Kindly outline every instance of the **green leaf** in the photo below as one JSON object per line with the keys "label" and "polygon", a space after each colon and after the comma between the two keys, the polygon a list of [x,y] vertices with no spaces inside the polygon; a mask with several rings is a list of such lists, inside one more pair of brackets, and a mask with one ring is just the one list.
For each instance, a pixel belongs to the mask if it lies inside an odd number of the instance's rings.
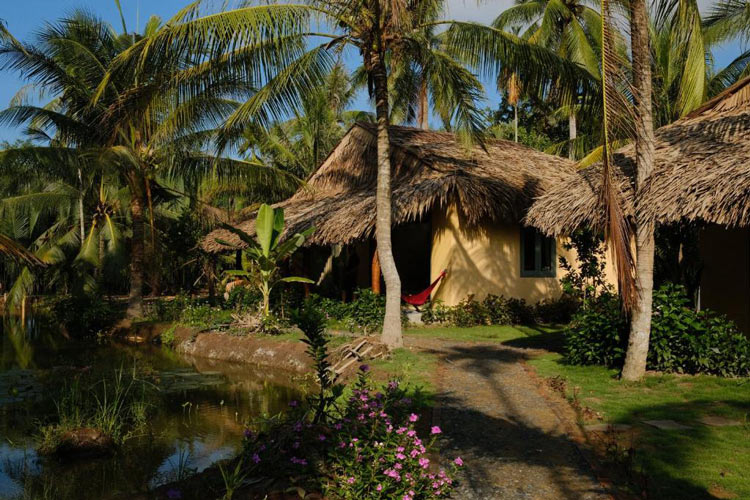
{"label": "green leaf", "polygon": [[281,236],[284,230],[284,210],[281,208],[275,208],[273,212],[274,217],[273,222],[273,232],[272,239],[270,247],[272,249],[276,247]]}
{"label": "green leaf", "polygon": [[307,278],[301,277],[284,277],[286,278],[282,278],[278,281],[285,282],[295,282],[312,284],[316,283],[312,280]]}
{"label": "green leaf", "polygon": [[256,219],[256,237],[265,257],[269,255],[273,238],[273,234],[275,223],[274,210],[268,204],[262,204],[258,212]]}

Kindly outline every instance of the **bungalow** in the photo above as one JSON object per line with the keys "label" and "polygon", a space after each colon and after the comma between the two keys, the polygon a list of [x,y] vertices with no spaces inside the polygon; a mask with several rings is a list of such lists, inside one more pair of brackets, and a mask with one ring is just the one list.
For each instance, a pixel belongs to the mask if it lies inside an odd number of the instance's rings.
{"label": "bungalow", "polygon": [[[534,199],[552,187],[572,177],[575,171],[573,162],[504,140],[490,140],[483,146],[464,146],[454,134],[396,126],[391,126],[390,133],[392,147],[393,231],[394,253],[405,293],[422,291],[445,269],[448,275],[433,292],[433,297],[451,306],[470,296],[481,299],[489,293],[519,298],[532,302],[559,297],[561,293],[558,257],[563,255],[575,262],[575,256],[563,247],[563,239],[546,237],[534,228],[525,227],[520,223]],[[344,266],[343,278],[355,286],[380,288],[380,275],[374,241],[376,169],[376,129],[372,124],[360,123],[354,125],[308,181],[295,195],[277,205],[285,209],[287,231],[296,232],[312,226],[317,228],[307,244],[315,246],[338,248],[337,255],[342,255],[341,248],[347,248],[348,261]],[[217,239],[240,245],[239,238],[225,230],[216,230],[203,239],[202,248],[208,253],[228,250]],[[250,219],[237,226],[252,235],[254,220]],[[319,271],[308,266],[309,275]]]}
{"label": "bungalow", "polygon": [[[699,245],[702,262],[699,295],[699,306],[722,312],[735,321],[742,330],[750,334],[750,202],[750,78],[745,78],[683,118],[656,131],[655,167],[638,202],[658,225],[697,220],[700,224]],[[547,190],[532,206],[525,221],[549,235],[567,234],[583,224],[601,228],[604,214],[597,197],[602,181],[601,165],[578,171],[576,175]],[[617,183],[623,200],[626,215],[632,215],[634,204],[633,180],[635,151],[632,144],[617,151],[614,156]]]}

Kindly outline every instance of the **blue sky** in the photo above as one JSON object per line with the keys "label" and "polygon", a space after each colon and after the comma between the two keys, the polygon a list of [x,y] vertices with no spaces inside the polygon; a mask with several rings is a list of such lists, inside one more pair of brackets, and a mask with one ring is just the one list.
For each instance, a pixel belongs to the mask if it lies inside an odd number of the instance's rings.
{"label": "blue sky", "polygon": [[[4,19],[12,34],[23,41],[33,37],[35,31],[46,22],[53,22],[76,8],[84,8],[94,12],[111,23],[120,31],[120,20],[114,0],[0,0],[0,18]],[[512,4],[513,0],[447,0],[447,8],[446,17],[450,19],[467,20],[488,23],[500,12]],[[189,0],[121,0],[126,22],[129,30],[134,30],[139,17],[141,28],[149,15],[158,15],[166,20],[187,4]],[[0,74],[0,108],[4,108],[23,83],[15,74],[6,71]],[[739,48],[733,43],[716,51],[715,55],[717,68],[731,61],[739,52]],[[17,130],[0,126],[0,141],[16,139],[19,135]],[[362,94],[354,105],[361,110],[369,107],[366,97]],[[698,0],[703,11],[709,4],[708,0]],[[498,97],[493,91],[489,96],[490,104]]]}

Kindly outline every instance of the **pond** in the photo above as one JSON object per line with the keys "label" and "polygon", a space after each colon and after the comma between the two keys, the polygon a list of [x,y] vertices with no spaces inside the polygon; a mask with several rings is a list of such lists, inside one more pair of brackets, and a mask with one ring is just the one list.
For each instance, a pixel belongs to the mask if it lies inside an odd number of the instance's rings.
{"label": "pond", "polygon": [[[107,341],[68,341],[49,321],[27,317],[23,325],[18,318],[5,318],[0,333],[0,499],[103,499],[126,498],[206,468],[217,461],[235,455],[240,449],[245,424],[249,419],[277,413],[287,408],[290,401],[301,398],[306,381],[292,373],[198,358],[182,357],[167,349],[151,345],[135,347]],[[154,388],[147,425],[134,436],[129,438],[109,458],[62,460],[37,455],[39,423],[48,422],[56,413],[53,395],[81,373],[111,376],[117,369],[130,370],[134,367],[148,374]]]}

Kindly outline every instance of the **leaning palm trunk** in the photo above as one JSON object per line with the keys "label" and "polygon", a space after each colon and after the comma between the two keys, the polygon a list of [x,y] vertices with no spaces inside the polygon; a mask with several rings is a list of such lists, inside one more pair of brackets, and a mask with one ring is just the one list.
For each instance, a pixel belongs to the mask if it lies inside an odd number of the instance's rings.
{"label": "leaning palm trunk", "polygon": [[143,294],[144,272],[144,222],[143,211],[145,205],[143,191],[137,178],[131,181],[131,200],[130,205],[132,224],[131,256],[130,263],[130,286],[126,316],[128,318],[138,318],[143,316]]}
{"label": "leaning palm trunk", "polygon": [[376,236],[378,257],[386,288],[386,307],[381,340],[390,348],[402,347],[403,343],[401,328],[400,307],[401,283],[393,255],[391,237],[392,221],[390,144],[389,137],[389,114],[387,76],[383,55],[379,53],[373,53],[372,69],[376,102],[377,128],[377,157],[378,163],[376,201]]}
{"label": "leaning palm trunk", "polygon": [[[632,0],[630,5],[631,13],[631,38],[633,69],[633,93],[636,115],[635,133],[636,145],[636,194],[640,194],[653,168],[655,141],[654,137],[651,100],[652,90],[647,18],[645,0]],[[626,380],[637,380],[645,374],[650,334],[652,306],[654,250],[654,225],[644,215],[642,210],[638,208],[637,197],[635,218],[636,252],[636,300],[632,309],[631,326],[625,362],[622,377]]]}

